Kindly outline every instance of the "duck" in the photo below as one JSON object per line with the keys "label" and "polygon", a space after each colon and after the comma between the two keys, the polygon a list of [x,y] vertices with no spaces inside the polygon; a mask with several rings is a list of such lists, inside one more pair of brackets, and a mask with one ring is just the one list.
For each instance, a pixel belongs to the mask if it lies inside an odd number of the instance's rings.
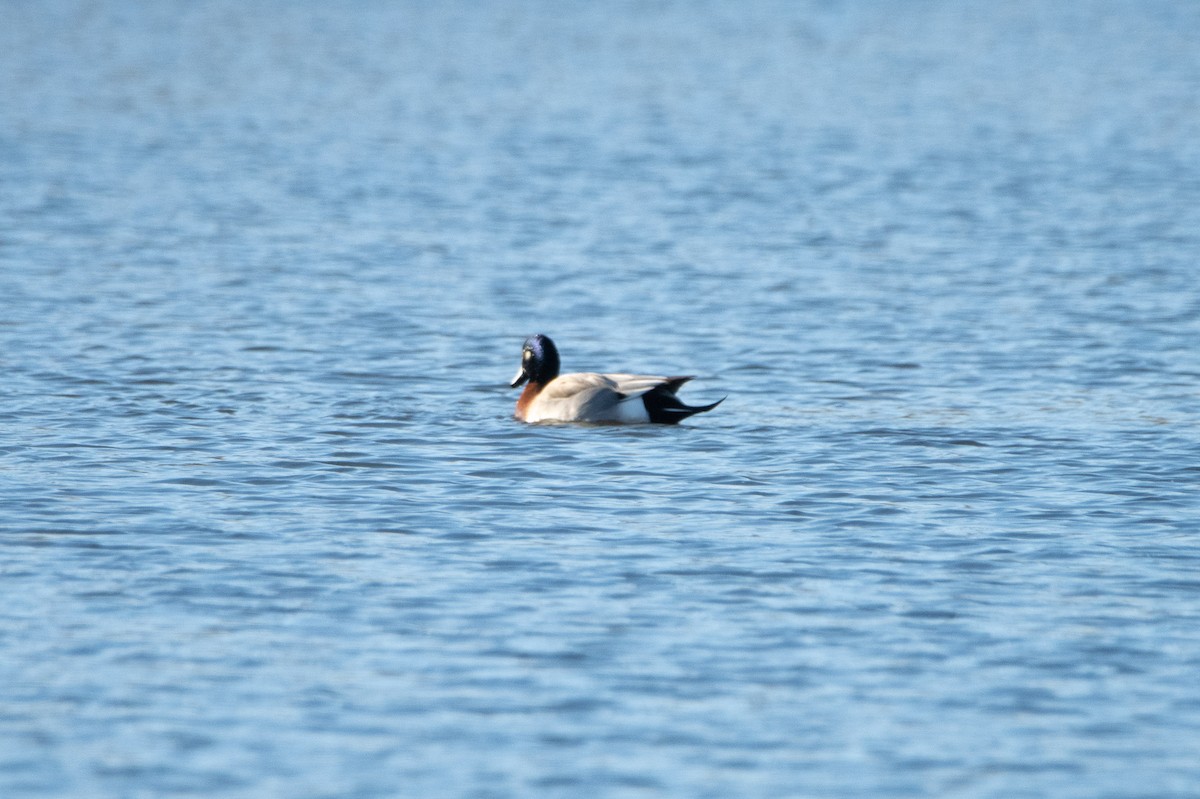
{"label": "duck", "polygon": [[711,411],[723,402],[724,398],[708,405],[688,406],[676,397],[677,390],[694,376],[660,376],[625,374],[575,373],[560,375],[560,357],[555,343],[545,334],[536,334],[526,339],[523,346],[520,367],[510,386],[516,388],[527,383],[516,404],[515,419],[528,423],[551,422],[575,422],[605,424],[675,424],[695,414]]}

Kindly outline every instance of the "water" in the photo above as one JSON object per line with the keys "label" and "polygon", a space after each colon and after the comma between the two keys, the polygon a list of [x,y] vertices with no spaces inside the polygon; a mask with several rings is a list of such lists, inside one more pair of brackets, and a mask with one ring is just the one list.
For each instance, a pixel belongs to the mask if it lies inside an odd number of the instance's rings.
{"label": "water", "polygon": [[[1200,432],[1200,295],[1195,284],[1200,253],[1200,4],[1156,2],[968,3],[138,3],[54,1],[0,4],[0,705],[0,796],[13,797],[773,796],[1190,797],[1200,794]],[[567,368],[696,373],[684,400],[725,404],[676,428],[528,427],[511,420],[520,341],[533,331],[555,337]]]}

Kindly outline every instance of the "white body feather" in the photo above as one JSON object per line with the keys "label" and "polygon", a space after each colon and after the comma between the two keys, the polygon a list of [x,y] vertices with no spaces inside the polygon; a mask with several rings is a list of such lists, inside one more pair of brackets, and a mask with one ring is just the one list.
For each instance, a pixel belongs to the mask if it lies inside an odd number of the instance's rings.
{"label": "white body feather", "polygon": [[669,382],[669,378],[660,376],[620,374],[575,373],[560,376],[551,381],[535,395],[525,410],[524,421],[531,422],[647,423],[651,420],[643,399],[644,394]]}

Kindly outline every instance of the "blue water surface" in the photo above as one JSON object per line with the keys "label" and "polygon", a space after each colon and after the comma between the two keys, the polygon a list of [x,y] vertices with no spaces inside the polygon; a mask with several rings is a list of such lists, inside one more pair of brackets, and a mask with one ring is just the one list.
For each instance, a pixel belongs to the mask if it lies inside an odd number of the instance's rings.
{"label": "blue water surface", "polygon": [[[661,2],[569,3],[2,0],[0,33],[0,797],[240,797],[1196,797],[1200,781],[1200,4],[1185,2]],[[567,369],[694,374],[685,401],[726,403],[677,427],[524,426],[511,419],[521,339],[536,331],[555,337]]]}

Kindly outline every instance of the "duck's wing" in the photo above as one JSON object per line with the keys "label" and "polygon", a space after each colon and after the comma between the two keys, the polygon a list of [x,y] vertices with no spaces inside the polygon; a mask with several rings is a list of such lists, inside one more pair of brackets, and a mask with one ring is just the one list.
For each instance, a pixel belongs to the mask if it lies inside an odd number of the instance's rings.
{"label": "duck's wing", "polygon": [[605,421],[614,420],[616,407],[624,397],[617,389],[616,383],[607,376],[595,373],[575,373],[558,376],[541,390],[527,413],[527,421]]}
{"label": "duck's wing", "polygon": [[619,391],[626,397],[619,406],[622,413],[622,421],[646,421],[665,424],[675,424],[695,414],[713,410],[722,400],[703,406],[688,406],[675,396],[680,387],[692,378],[692,376],[679,376],[665,377],[642,375],[606,375],[616,384]]}
{"label": "duck's wing", "polygon": [[574,373],[560,376],[544,387],[527,413],[527,421],[549,421],[611,423],[643,423],[660,420],[649,408],[665,404],[680,408],[687,408],[674,399],[674,395],[681,385],[690,380],[691,376],[677,376],[673,377],[625,374]]}
{"label": "duck's wing", "polygon": [[673,395],[678,391],[681,386],[693,378],[693,376],[664,376],[621,374],[607,374],[601,376],[609,379],[614,385],[617,391],[629,397],[636,397],[657,389],[661,390]]}
{"label": "duck's wing", "polygon": [[552,401],[561,401],[574,398],[582,394],[597,390],[617,392],[617,381],[611,380],[612,376],[595,373],[573,373],[560,376],[549,382],[542,390],[539,395],[539,400]]}
{"label": "duck's wing", "polygon": [[648,392],[666,385],[667,378],[620,374],[575,373],[560,376],[545,386],[526,415],[529,421],[555,421],[609,423],[649,422],[649,417],[640,398]]}

